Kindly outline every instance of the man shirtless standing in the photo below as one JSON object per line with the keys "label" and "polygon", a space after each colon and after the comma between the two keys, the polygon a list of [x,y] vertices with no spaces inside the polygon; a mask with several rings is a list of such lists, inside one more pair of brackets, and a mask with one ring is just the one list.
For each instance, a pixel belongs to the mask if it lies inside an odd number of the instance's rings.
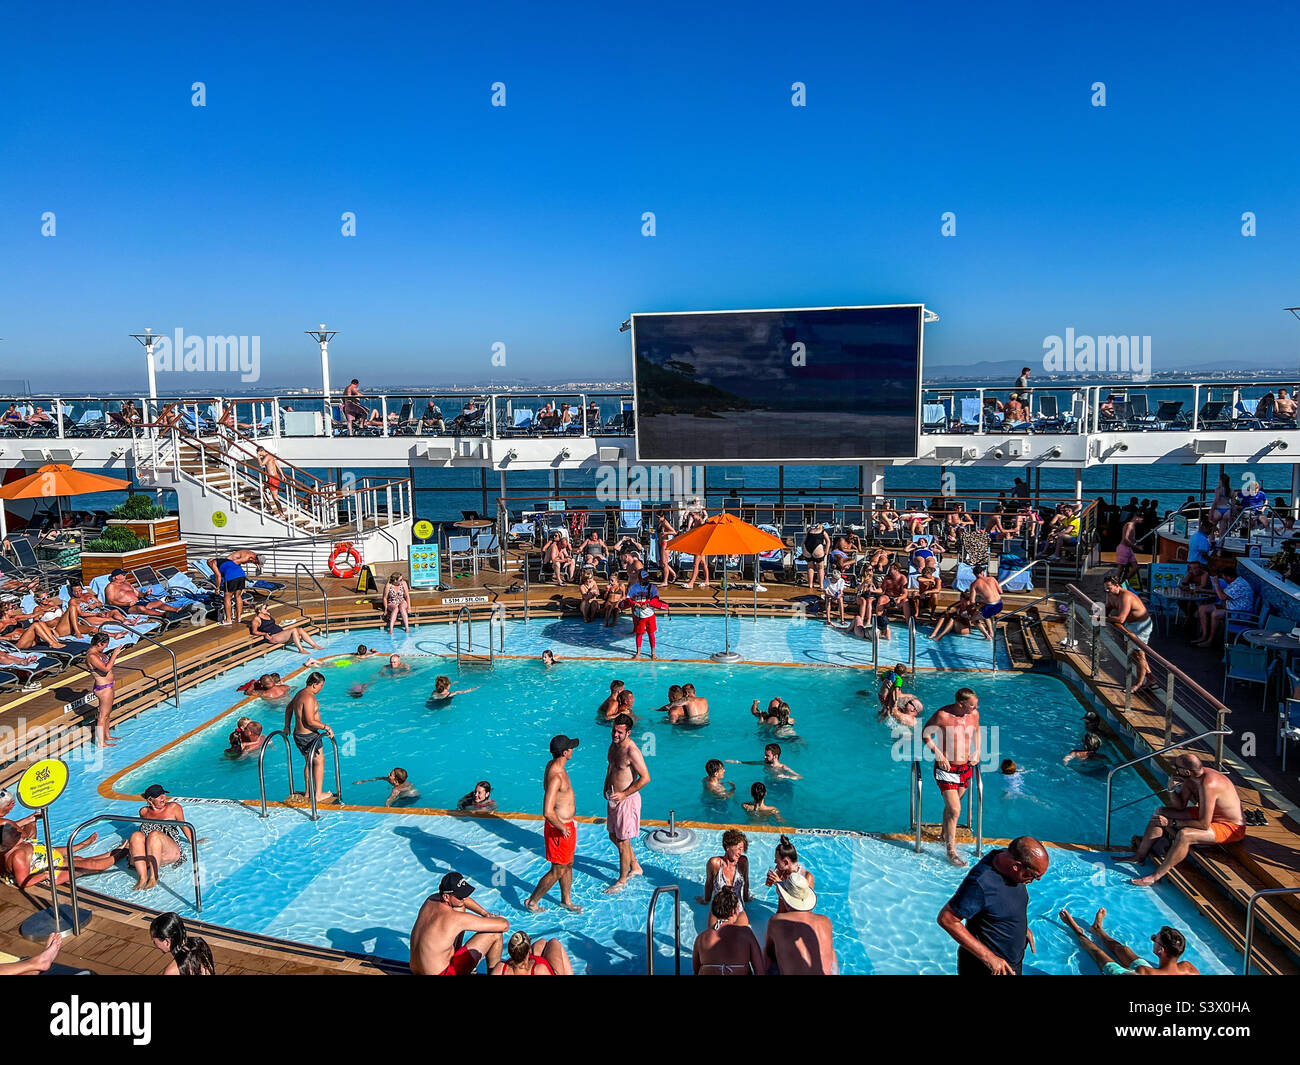
{"label": "man shirtless standing", "polygon": [[530,911],[541,912],[544,908],[537,902],[557,882],[561,885],[561,906],[575,913],[581,913],[583,908],[571,902],[573,864],[576,847],[575,797],[566,766],[580,740],[557,734],[550,742],[551,759],[544,772],[544,802],[543,806],[545,853],[551,866],[525,904]]}
{"label": "man shirtless standing", "polygon": [[621,713],[612,721],[612,740],[608,753],[608,767],[603,790],[607,801],[607,829],[619,852],[620,876],[606,891],[608,895],[625,889],[629,877],[641,875],[643,871],[634,854],[632,843],[640,834],[641,790],[651,781],[642,753],[629,736],[634,720],[629,714]]}
{"label": "man shirtless standing", "polygon": [[685,719],[689,722],[699,724],[708,723],[709,705],[707,699],[698,696],[693,684],[688,684],[682,686],[684,700],[682,706],[685,712]]}
{"label": "man shirtless standing", "polygon": [[305,773],[305,793],[309,798],[314,785],[317,803],[334,799],[333,792],[322,792],[324,765],[323,743],[320,739],[321,732],[333,739],[333,730],[320,719],[318,696],[326,680],[320,672],[313,672],[308,677],[304,687],[291,700],[286,707],[285,724],[286,733],[292,725],[292,738],[306,760]]}
{"label": "man shirtless standing", "polygon": [[1205,767],[1195,754],[1179,755],[1175,763],[1174,776],[1169,783],[1170,804],[1157,809],[1132,859],[1135,864],[1142,864],[1157,840],[1168,831],[1176,834],[1165,860],[1153,874],[1130,880],[1133,885],[1152,886],[1186,857],[1192,845],[1235,843],[1245,837],[1246,831],[1240,798],[1230,779],[1220,772]]}
{"label": "man shirtless standing", "polygon": [[996,630],[996,617],[1002,610],[1002,589],[998,581],[993,577],[988,575],[984,566],[974,568],[976,579],[971,587],[978,610],[976,621],[981,634],[988,639],[994,639]]}
{"label": "man shirtless standing", "polygon": [[266,475],[266,479],[263,491],[265,497],[277,514],[283,514],[283,509],[279,497],[279,492],[282,482],[282,472],[277,458],[263,447],[259,447],[256,454],[258,463]]}
{"label": "man shirtless standing", "polygon": [[[503,945],[502,934],[509,929],[509,920],[488,913],[469,898],[475,888],[459,873],[451,872],[442,877],[438,894],[429,896],[422,905],[410,936],[410,968],[414,975],[468,975],[473,973],[481,960],[486,960],[489,972],[500,960]],[[466,933],[473,933],[467,942],[462,942]]]}
{"label": "man shirtless standing", "polygon": [[922,742],[935,755],[934,776],[945,803],[942,825],[942,836],[950,863],[958,867],[969,864],[956,851],[956,829],[962,803],[980,756],[978,697],[970,688],[961,688],[955,693],[954,704],[937,709],[922,729]]}

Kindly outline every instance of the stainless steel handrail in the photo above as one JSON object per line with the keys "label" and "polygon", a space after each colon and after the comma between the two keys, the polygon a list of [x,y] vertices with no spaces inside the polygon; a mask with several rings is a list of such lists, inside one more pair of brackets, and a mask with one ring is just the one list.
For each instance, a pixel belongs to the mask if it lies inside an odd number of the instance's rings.
{"label": "stainless steel handrail", "polygon": [[76,874],[75,863],[72,859],[74,842],[78,833],[90,825],[106,821],[114,821],[135,824],[165,824],[182,826],[189,829],[189,838],[194,886],[196,912],[202,913],[202,905],[198,851],[198,838],[192,823],[188,821],[162,821],[137,815],[103,814],[86,820],[72,830],[66,847],[68,880],[70,890],[72,910],[73,934],[80,935],[79,908],[77,902]]}
{"label": "stainless steel handrail", "polygon": [[[456,651],[456,664],[459,669],[461,658],[461,621],[463,616],[467,625],[467,634],[468,652],[473,653],[472,622],[472,615],[469,610],[468,606],[461,606],[457,613],[455,621]],[[489,630],[489,650],[491,645],[491,634]]]}
{"label": "stainless steel handrail", "polygon": [[681,975],[681,944],[680,891],[678,886],[674,884],[656,886],[650,898],[647,926],[647,975],[654,975],[654,959],[655,955],[654,938],[654,924],[656,903],[660,893],[671,892],[674,899],[675,975]]}
{"label": "stainless steel handrail", "polygon": [[288,734],[285,728],[274,732],[265,737],[258,756],[258,768],[261,804],[261,818],[268,818],[265,777],[264,772],[264,759],[272,738],[279,736],[285,744],[288,791],[289,795],[293,795],[292,757]]}
{"label": "stainless steel handrail", "polygon": [[[311,773],[311,760],[318,746],[323,745],[324,740],[329,740],[333,746],[334,763],[336,782],[334,793],[336,803],[341,805],[343,801],[338,746],[336,738],[321,732],[316,734],[320,743],[312,745],[311,754],[306,756],[305,763],[306,767],[305,790],[310,805],[311,815],[310,819],[314,822],[319,821],[317,797],[316,791]],[[292,775],[290,771],[291,791],[292,795]]]}
{"label": "stainless steel handrail", "polygon": [[1200,740],[1213,735],[1228,736],[1233,734],[1232,730],[1224,728],[1207,731],[1191,738],[1167,745],[1140,757],[1117,766],[1108,773],[1107,784],[1104,847],[1110,847],[1113,781],[1114,775],[1121,770],[1151,759],[1180,747],[1186,747]]}
{"label": "stainless steel handrail", "polygon": [[879,669],[879,633],[873,616],[871,624],[872,662],[873,671]]}
{"label": "stainless steel handrail", "polygon": [[181,706],[179,687],[177,657],[172,650],[148,633],[140,632],[115,622],[106,622],[100,625],[99,631],[103,631],[111,626],[125,633],[147,641],[163,650],[170,656],[172,663],[174,694],[173,698],[177,708]]}
{"label": "stainless steel handrail", "polygon": [[911,797],[913,813],[913,826],[915,833],[915,853],[920,853],[922,849],[922,819],[923,777],[920,760],[916,759],[912,762],[911,783]]}
{"label": "stainless steel handrail", "polygon": [[[974,817],[975,823],[974,832],[976,839],[974,855],[977,859],[981,856],[983,847],[983,814],[984,792],[981,767],[976,763],[974,770],[975,787],[970,794],[970,801],[974,809]],[[969,828],[970,815],[968,810],[968,826]]]}
{"label": "stainless steel handrail", "polygon": [[294,572],[295,604],[300,610],[300,600],[298,571],[301,570],[315,584],[321,595],[324,618],[323,627],[324,635],[328,638],[330,633],[328,599],[324,589],[320,582],[304,563],[296,562]]}
{"label": "stainless steel handrail", "polygon": [[915,675],[916,659],[916,628],[914,615],[907,618],[908,628],[908,650],[909,658],[908,663],[910,672]]}
{"label": "stainless steel handrail", "polygon": [[1253,939],[1255,919],[1255,906],[1258,899],[1265,897],[1296,893],[1300,891],[1300,887],[1280,887],[1259,890],[1253,893],[1247,904],[1243,951],[1243,964],[1242,975],[1250,975],[1251,960],[1253,951]]}

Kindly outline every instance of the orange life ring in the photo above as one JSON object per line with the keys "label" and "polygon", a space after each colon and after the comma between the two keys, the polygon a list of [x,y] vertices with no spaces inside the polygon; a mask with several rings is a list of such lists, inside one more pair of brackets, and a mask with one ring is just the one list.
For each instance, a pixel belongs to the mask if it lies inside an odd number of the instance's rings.
{"label": "orange life ring", "polygon": [[[341,579],[346,579],[351,577],[361,568],[362,558],[358,550],[349,542],[337,543],[329,560],[329,569],[334,576]],[[352,564],[345,572],[339,564],[339,560],[348,558],[352,559]]]}

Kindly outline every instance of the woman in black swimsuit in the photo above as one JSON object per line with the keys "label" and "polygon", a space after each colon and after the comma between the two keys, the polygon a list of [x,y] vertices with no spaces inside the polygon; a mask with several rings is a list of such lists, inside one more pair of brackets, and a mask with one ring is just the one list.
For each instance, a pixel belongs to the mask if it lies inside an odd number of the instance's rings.
{"label": "woman in black swimsuit", "polygon": [[303,645],[304,641],[313,649],[324,649],[300,626],[284,628],[276,623],[267,607],[261,606],[257,611],[250,625],[250,630],[253,635],[262,637],[269,644],[278,646],[287,645],[291,640],[300,653],[307,654]]}

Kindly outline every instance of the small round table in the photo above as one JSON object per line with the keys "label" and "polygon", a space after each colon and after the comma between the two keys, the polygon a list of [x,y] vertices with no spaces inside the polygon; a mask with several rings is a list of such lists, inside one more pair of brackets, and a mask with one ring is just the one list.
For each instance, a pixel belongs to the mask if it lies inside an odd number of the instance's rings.
{"label": "small round table", "polygon": [[1242,633],[1242,638],[1252,645],[1283,653],[1294,653],[1300,650],[1300,639],[1288,632],[1261,630],[1250,630]]}
{"label": "small round table", "polygon": [[[1183,588],[1178,586],[1164,588],[1156,587],[1152,589],[1153,597],[1171,602],[1193,606],[1216,599],[1213,593],[1190,588]],[[1190,616],[1191,611],[1188,611],[1186,616]],[[1168,625],[1165,632],[1168,633]]]}
{"label": "small round table", "polygon": [[470,530],[487,528],[492,526],[496,523],[490,519],[465,519],[453,523],[453,527]]}

